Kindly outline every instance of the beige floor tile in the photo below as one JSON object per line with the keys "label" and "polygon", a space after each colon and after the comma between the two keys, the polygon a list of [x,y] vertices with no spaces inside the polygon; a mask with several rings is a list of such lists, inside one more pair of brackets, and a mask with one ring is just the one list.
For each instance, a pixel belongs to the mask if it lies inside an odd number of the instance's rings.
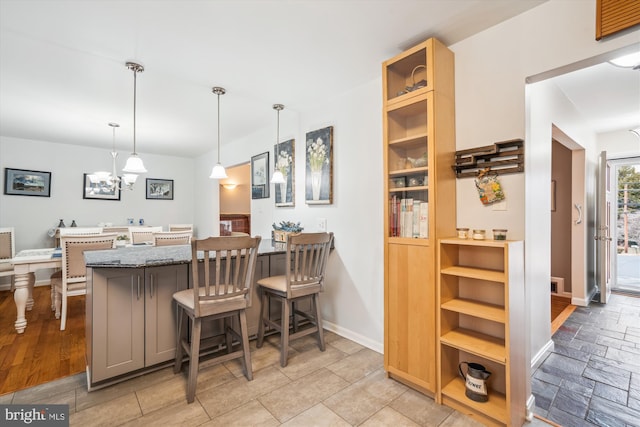
{"label": "beige floor tile", "polygon": [[87,409],[74,413],[70,413],[70,426],[86,427],[88,426],[95,427],[119,425],[142,416],[135,394],[131,393],[126,395],[113,399],[101,404],[97,404]]}
{"label": "beige floor tile", "polygon": [[285,386],[292,381],[274,367],[271,367],[255,372],[253,381],[248,381],[243,377],[209,390],[195,394],[195,395],[212,419],[237,408],[255,398]]}
{"label": "beige floor tile", "polygon": [[454,411],[447,406],[439,405],[431,398],[423,394],[411,389],[407,389],[407,391],[392,401],[389,405],[390,407],[421,425],[438,425]]}
{"label": "beige floor tile", "polygon": [[326,406],[353,425],[358,425],[373,415],[394,399],[407,390],[407,387],[391,379],[387,378],[384,371],[380,369],[359,381],[330,397],[323,402]]}
{"label": "beige floor tile", "polygon": [[312,373],[293,382],[286,387],[282,387],[258,398],[258,399],[280,422],[284,422],[292,418],[306,410],[321,402],[328,397],[348,386],[348,383],[341,378],[324,368]]}
{"label": "beige floor tile", "polygon": [[206,412],[197,400],[190,404],[187,403],[185,398],[184,402],[177,403],[172,405],[166,406],[123,424],[123,426],[129,427],[140,426],[160,426],[164,427],[175,426],[198,426],[210,420]]}
{"label": "beige floor tile", "polygon": [[[328,345],[323,353],[317,346],[307,348],[303,351],[289,353],[287,366],[281,369],[283,373],[293,380],[296,380],[300,378],[334,363],[345,358],[348,355]],[[278,367],[280,367],[278,362]]]}
{"label": "beige floor tile", "polygon": [[[261,348],[255,348],[255,341],[252,341],[250,346],[252,347],[252,353],[251,355],[253,372],[255,372],[270,366],[274,366],[279,364],[279,357],[280,353],[277,344],[267,341],[264,344]],[[231,371],[236,377],[240,377],[244,376],[241,361],[237,359],[226,363],[225,362],[225,367]]]}
{"label": "beige floor tile", "polygon": [[361,424],[361,427],[379,427],[392,426],[415,427],[421,426],[400,413],[389,407],[385,406]]}
{"label": "beige floor tile", "polygon": [[335,334],[329,334],[325,333],[325,343],[332,346],[345,353],[349,354],[353,354],[365,348],[367,348],[355,342],[345,338],[339,336]]}
{"label": "beige floor tile", "polygon": [[174,376],[172,367],[165,367],[165,368],[119,383],[100,389],[88,392],[86,386],[77,389],[76,402],[76,409],[79,411],[90,407],[96,404],[100,403],[126,395],[147,387],[158,384],[170,379]]}
{"label": "beige floor tile", "polygon": [[[187,372],[182,372],[174,375],[169,379],[163,382],[135,391],[144,414],[148,413],[164,406],[183,401],[186,403]],[[235,376],[222,364],[201,364],[197,377],[196,394],[235,380]],[[188,369],[186,363],[183,367],[183,371]]]}
{"label": "beige floor tile", "polygon": [[250,426],[255,427],[273,427],[281,424],[255,399],[246,403],[240,407],[216,418],[200,427],[207,427],[220,426],[231,427],[235,426],[240,427]]}
{"label": "beige floor tile", "polygon": [[438,426],[441,427],[483,427],[483,424],[459,412],[454,411]]}
{"label": "beige floor tile", "polygon": [[383,355],[366,348],[362,348],[361,350],[348,356],[341,360],[326,367],[327,368],[349,382],[352,383],[382,368],[383,364]]}
{"label": "beige floor tile", "polygon": [[351,425],[321,403],[320,403],[305,411],[284,423],[280,426],[287,427],[347,427]]}

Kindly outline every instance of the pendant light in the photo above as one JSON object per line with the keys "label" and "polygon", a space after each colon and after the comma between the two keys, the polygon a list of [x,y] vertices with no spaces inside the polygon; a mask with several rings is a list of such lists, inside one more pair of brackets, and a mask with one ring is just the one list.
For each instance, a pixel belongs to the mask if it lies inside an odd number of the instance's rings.
{"label": "pendant light", "polygon": [[147,171],[141,159],[136,152],[136,107],[137,77],[137,73],[144,71],[144,67],[139,64],[131,62],[126,63],[127,68],[133,71],[134,79],[133,113],[133,151],[127,160],[123,172],[133,173],[137,174],[142,173],[146,173]]}
{"label": "pendant light", "polygon": [[274,184],[282,184],[286,182],[283,173],[279,170],[278,166],[279,146],[279,121],[280,111],[284,109],[284,104],[274,104],[273,109],[277,111],[277,130],[276,147],[276,151],[274,161],[274,172],[270,182]]}
{"label": "pendant light", "polygon": [[226,173],[225,169],[220,162],[220,96],[226,93],[225,89],[221,87],[213,87],[212,92],[217,95],[218,108],[217,115],[218,128],[217,131],[217,162],[214,166],[211,173],[210,178],[213,179],[224,179],[228,177]]}

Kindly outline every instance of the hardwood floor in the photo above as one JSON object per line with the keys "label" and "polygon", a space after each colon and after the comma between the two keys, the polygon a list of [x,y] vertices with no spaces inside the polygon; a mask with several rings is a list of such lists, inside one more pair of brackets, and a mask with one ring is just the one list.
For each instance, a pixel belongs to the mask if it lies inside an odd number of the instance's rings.
{"label": "hardwood floor", "polygon": [[51,310],[50,289],[47,285],[34,288],[34,297],[35,303],[33,309],[26,314],[28,324],[24,334],[17,334],[15,330],[16,310],[12,291],[0,291],[0,364],[0,395],[4,394],[85,371],[85,296],[73,297],[69,299],[67,322],[65,331],[59,331],[60,324]]}
{"label": "hardwood floor", "polygon": [[555,295],[551,295],[551,334],[553,335],[567,319],[571,315],[577,306],[571,305],[571,301],[569,298],[559,297]]}

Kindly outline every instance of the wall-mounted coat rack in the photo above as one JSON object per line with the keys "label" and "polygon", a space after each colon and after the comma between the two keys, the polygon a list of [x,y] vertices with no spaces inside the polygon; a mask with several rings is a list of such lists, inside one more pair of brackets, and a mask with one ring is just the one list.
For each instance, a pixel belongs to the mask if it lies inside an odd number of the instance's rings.
{"label": "wall-mounted coat rack", "polygon": [[498,175],[522,172],[524,171],[524,141],[521,139],[514,139],[495,143],[491,145],[466,150],[456,151],[455,156],[455,164],[452,166],[458,178],[471,177],[477,176],[478,172],[487,170]]}

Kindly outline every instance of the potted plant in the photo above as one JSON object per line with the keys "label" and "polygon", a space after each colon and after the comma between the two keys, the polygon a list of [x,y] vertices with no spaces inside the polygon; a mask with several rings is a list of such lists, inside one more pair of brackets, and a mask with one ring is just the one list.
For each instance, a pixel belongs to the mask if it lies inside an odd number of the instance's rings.
{"label": "potted plant", "polygon": [[276,225],[274,222],[272,225],[273,229],[272,234],[272,240],[275,242],[286,242],[287,236],[291,234],[297,234],[302,232],[303,228],[300,224],[300,222],[296,223],[289,221],[281,221],[279,225]]}

